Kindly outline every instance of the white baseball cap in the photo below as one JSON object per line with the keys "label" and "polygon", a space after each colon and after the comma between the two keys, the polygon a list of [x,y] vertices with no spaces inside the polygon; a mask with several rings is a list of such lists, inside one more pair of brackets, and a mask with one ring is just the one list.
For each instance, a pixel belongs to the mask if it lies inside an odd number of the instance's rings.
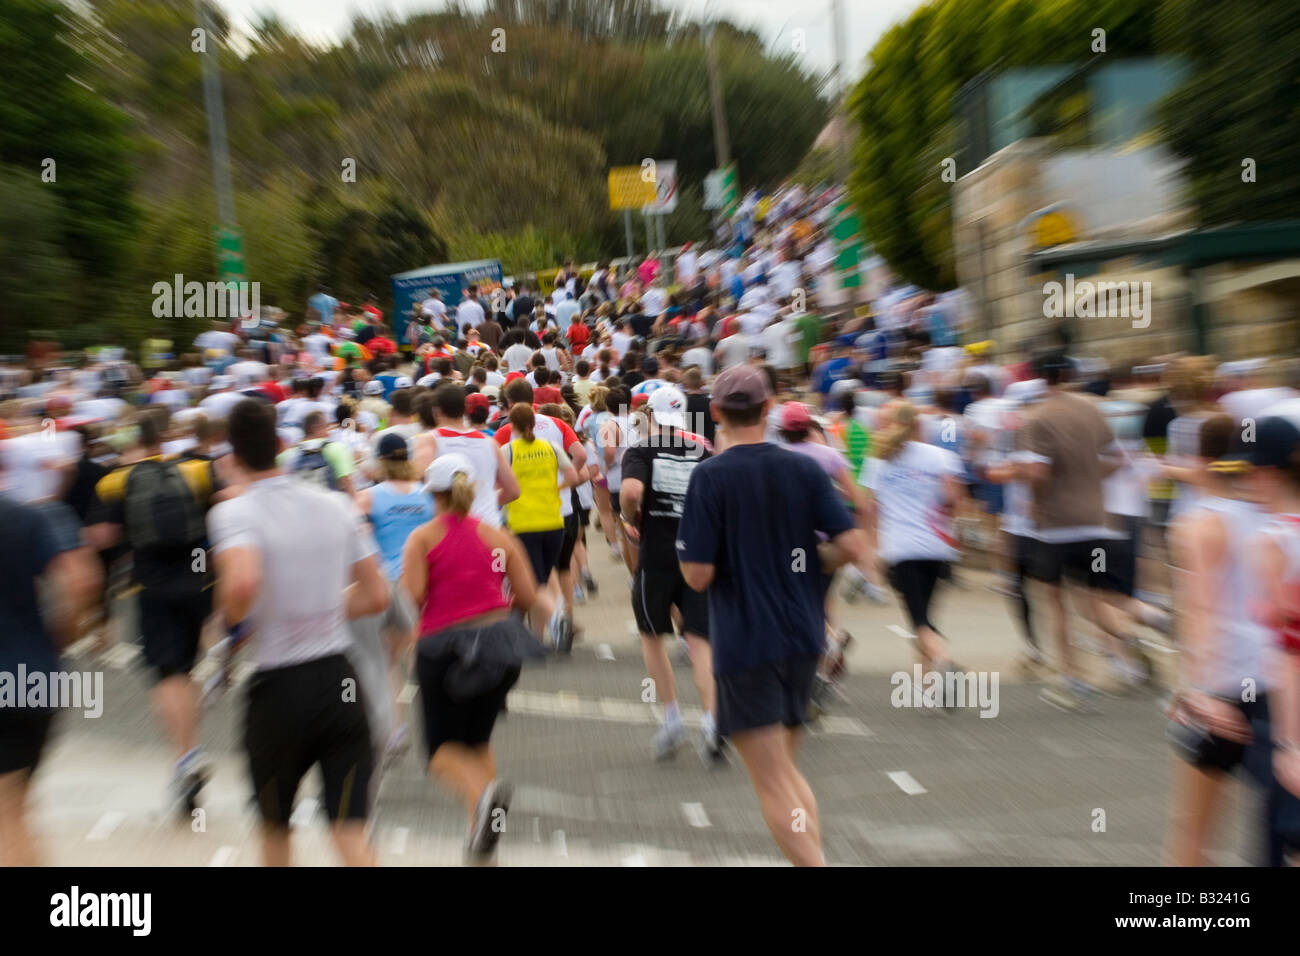
{"label": "white baseball cap", "polygon": [[450,489],[457,474],[465,474],[472,483],[475,479],[475,472],[472,462],[464,455],[457,453],[451,453],[438,457],[426,470],[424,476],[426,492],[442,492]]}
{"label": "white baseball cap", "polygon": [[366,395],[382,395],[384,390],[383,383],[377,380],[366,381],[362,391]]}
{"label": "white baseball cap", "polygon": [[408,376],[398,376],[394,383],[394,389],[410,388],[413,384],[412,379]]}
{"label": "white baseball cap", "polygon": [[680,389],[672,385],[663,385],[649,394],[647,405],[653,414],[655,423],[662,427],[685,428],[686,397]]}

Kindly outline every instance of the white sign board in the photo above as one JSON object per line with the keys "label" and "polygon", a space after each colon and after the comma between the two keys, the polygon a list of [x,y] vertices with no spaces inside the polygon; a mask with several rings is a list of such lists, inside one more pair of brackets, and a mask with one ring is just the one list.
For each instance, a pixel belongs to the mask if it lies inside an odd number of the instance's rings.
{"label": "white sign board", "polygon": [[655,164],[656,201],[642,207],[643,214],[661,214],[674,212],[677,202],[678,184],[676,164],[676,160],[657,160]]}
{"label": "white sign board", "polygon": [[723,208],[724,198],[723,194],[725,170],[714,170],[706,175],[704,182],[704,192],[703,209],[708,210],[715,210]]}

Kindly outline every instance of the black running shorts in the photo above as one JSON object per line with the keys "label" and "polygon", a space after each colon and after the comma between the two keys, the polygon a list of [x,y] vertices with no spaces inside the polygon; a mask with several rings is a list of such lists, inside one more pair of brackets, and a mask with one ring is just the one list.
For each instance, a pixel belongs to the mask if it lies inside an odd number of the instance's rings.
{"label": "black running shorts", "polygon": [[455,656],[440,649],[436,637],[423,639],[418,643],[415,663],[422,704],[427,752],[430,757],[445,743],[457,743],[472,747],[488,744],[498,715],[503,711],[507,695],[519,677],[520,668],[516,666],[507,671],[500,684],[469,700],[458,700],[449,695],[445,687],[448,668],[456,661]]}
{"label": "black running shorts", "polygon": [[789,658],[768,663],[747,671],[715,675],[717,694],[717,723],[719,733],[724,736],[776,725],[798,727],[805,723],[814,679],[821,659],[815,656]]}
{"label": "black running shorts", "polygon": [[671,608],[676,606],[681,614],[684,633],[707,639],[709,631],[708,593],[697,592],[687,585],[679,568],[667,569],[651,569],[639,568],[633,579],[632,602],[637,627],[640,634],[670,635],[674,633]]}
{"label": "black running shorts", "polygon": [[5,707],[0,709],[0,774],[34,770],[38,764],[53,718],[53,711],[47,710]]}
{"label": "black running shorts", "polygon": [[320,764],[324,783],[326,810],[331,821],[366,819],[374,757],[361,685],[349,661],[340,653],[299,664],[259,671],[249,680],[244,735],[255,796],[264,823],[288,825],[299,783],[313,765]]}
{"label": "black running shorts", "polygon": [[189,674],[196,662],[203,625],[211,613],[213,589],[208,589],[189,594],[163,594],[146,587],[138,593],[141,635],[143,640],[142,656],[158,680],[178,675]]}

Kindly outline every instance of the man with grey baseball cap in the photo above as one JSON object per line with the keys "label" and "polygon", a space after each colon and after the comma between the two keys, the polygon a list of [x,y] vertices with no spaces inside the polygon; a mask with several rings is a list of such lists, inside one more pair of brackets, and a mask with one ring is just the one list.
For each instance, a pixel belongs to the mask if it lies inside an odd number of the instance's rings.
{"label": "man with grey baseball cap", "polygon": [[[862,560],[866,542],[824,471],[817,463],[764,440],[765,420],[773,401],[766,374],[756,366],[742,365],[727,369],[715,380],[711,405],[725,451],[696,465],[690,476],[675,547],[684,579],[692,589],[709,592],[709,632],[716,686],[718,734],[728,737],[748,769],[770,831],[786,857],[798,865],[825,865],[814,795],[793,758],[825,642],[823,577],[840,564]],[[791,820],[804,820],[804,828],[791,827]]]}

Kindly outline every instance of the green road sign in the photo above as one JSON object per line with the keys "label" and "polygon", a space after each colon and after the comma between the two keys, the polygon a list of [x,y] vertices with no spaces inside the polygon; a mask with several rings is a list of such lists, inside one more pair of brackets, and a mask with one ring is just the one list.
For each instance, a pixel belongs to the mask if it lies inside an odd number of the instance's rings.
{"label": "green road sign", "polygon": [[214,228],[217,260],[217,270],[219,281],[248,281],[247,268],[242,246],[242,236],[239,229],[219,226]]}
{"label": "green road sign", "polygon": [[730,217],[736,210],[738,203],[738,191],[735,164],[733,163],[722,169],[716,169],[707,174],[704,185],[705,193],[703,208],[710,210],[718,210],[723,217]]}
{"label": "green road sign", "polygon": [[841,285],[846,288],[854,288],[860,285],[861,279],[859,268],[860,256],[864,243],[859,232],[860,226],[856,213],[846,200],[840,200],[836,206],[831,228],[831,235],[835,242],[837,252],[835,265],[840,274]]}

